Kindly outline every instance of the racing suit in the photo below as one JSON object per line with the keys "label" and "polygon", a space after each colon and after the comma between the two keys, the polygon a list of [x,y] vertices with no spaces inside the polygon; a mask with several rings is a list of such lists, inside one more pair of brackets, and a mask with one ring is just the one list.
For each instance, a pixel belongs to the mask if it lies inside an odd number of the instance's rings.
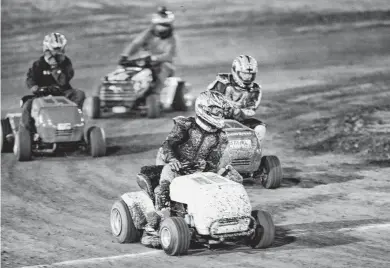
{"label": "racing suit", "polygon": [[142,50],[150,52],[155,58],[155,62],[151,64],[153,64],[153,72],[156,76],[157,79],[156,84],[151,93],[158,94],[160,93],[164,85],[165,79],[173,75],[175,69],[173,63],[173,59],[176,55],[176,39],[174,35],[171,35],[166,38],[161,38],[154,34],[153,26],[142,32],[127,46],[122,54],[125,55],[132,55]]}
{"label": "racing suit", "polygon": [[[33,63],[32,67],[30,67],[27,74],[26,83],[27,86],[30,90],[33,86],[43,87],[50,86],[58,86],[60,89],[62,94],[69,99],[77,104],[81,110],[86,97],[84,92],[80,90],[72,88],[69,82],[74,77],[74,70],[71,62],[69,58],[65,56],[63,61],[59,63],[57,67],[53,69],[45,60],[43,55],[38,60]],[[35,126],[33,118],[31,116],[32,103],[33,99],[30,99],[24,103],[22,113],[20,124],[33,133],[35,130]]]}
{"label": "racing suit", "polygon": [[[204,160],[206,165],[197,171],[210,172],[217,172],[219,167],[220,160],[227,146],[228,142],[226,133],[222,130],[217,130],[214,132],[207,132],[197,124],[194,117],[188,117],[178,116],[173,119],[175,124],[174,127],[164,142],[158,153],[158,157],[162,163],[168,163],[174,160],[181,162],[198,162]],[[168,200],[169,196],[169,186],[173,179],[179,175],[177,172],[173,171],[169,165],[165,165],[162,171],[160,179],[160,187],[157,187],[155,191],[156,197],[156,203],[157,209],[161,209]]]}
{"label": "racing suit", "polygon": [[256,135],[260,143],[260,145],[265,135],[265,124],[261,121],[253,117],[256,111],[259,106],[262,96],[261,86],[255,83],[249,88],[244,89],[235,84],[233,78],[231,74],[218,74],[215,81],[208,85],[208,90],[212,90],[217,91],[225,95],[227,99],[236,109],[231,109],[225,112],[225,119],[234,119],[250,128],[255,130]]}

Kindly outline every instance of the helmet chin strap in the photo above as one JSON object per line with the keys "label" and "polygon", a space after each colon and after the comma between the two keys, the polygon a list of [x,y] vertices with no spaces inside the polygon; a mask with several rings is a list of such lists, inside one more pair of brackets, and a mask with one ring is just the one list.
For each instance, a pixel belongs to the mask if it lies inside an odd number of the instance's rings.
{"label": "helmet chin strap", "polygon": [[208,132],[216,132],[218,129],[215,127],[209,124],[197,116],[196,115],[196,119],[195,120],[198,125],[203,129]]}

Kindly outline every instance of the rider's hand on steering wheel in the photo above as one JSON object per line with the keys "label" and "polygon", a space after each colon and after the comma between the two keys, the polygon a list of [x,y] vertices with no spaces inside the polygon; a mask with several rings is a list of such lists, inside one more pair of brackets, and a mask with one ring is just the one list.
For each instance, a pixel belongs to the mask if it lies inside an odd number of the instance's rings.
{"label": "rider's hand on steering wheel", "polygon": [[30,89],[33,94],[35,94],[39,91],[39,87],[36,85],[35,85],[30,88]]}
{"label": "rider's hand on steering wheel", "polygon": [[169,162],[169,166],[171,167],[172,171],[174,171],[178,172],[182,169],[182,165],[181,164],[177,159],[174,159]]}
{"label": "rider's hand on steering wheel", "polygon": [[127,56],[123,56],[123,54],[118,62],[119,65],[122,65],[128,61],[128,57]]}
{"label": "rider's hand on steering wheel", "polygon": [[199,170],[204,171],[207,165],[207,161],[203,160],[199,160],[198,164],[198,168]]}

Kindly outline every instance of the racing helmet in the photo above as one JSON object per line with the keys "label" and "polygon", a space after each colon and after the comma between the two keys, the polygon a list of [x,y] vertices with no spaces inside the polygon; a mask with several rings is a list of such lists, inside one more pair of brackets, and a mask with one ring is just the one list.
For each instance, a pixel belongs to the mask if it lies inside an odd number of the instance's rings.
{"label": "racing helmet", "polygon": [[242,88],[246,88],[252,86],[257,74],[258,70],[258,66],[257,62],[253,57],[246,55],[240,55],[234,59],[231,70],[234,82],[240,87]]}
{"label": "racing helmet", "polygon": [[166,38],[171,36],[173,29],[173,24],[175,20],[175,16],[172,11],[166,10],[168,9],[164,6],[160,6],[157,11],[156,13],[152,14],[152,18],[151,21],[154,27],[154,31],[155,35],[160,37],[161,38]]}
{"label": "racing helmet", "polygon": [[55,55],[61,54],[65,54],[65,48],[67,44],[67,40],[63,34],[56,32],[52,33],[45,36],[43,42],[43,52],[50,52],[50,54]]}
{"label": "racing helmet", "polygon": [[209,131],[214,131],[217,129],[222,129],[224,126],[224,117],[223,119],[225,101],[224,97],[221,93],[213,91],[203,91],[197,98],[195,102],[196,121],[204,130]]}

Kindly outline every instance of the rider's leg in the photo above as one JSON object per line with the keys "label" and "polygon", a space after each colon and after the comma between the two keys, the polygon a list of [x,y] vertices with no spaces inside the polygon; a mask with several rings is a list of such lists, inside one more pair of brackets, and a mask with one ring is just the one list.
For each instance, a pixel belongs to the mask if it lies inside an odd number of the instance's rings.
{"label": "rider's leg", "polygon": [[243,121],[242,123],[255,131],[257,138],[260,144],[262,144],[263,139],[265,138],[266,130],[266,124],[259,120],[254,118],[250,118]]}
{"label": "rider's leg", "polygon": [[173,75],[173,67],[171,63],[163,63],[159,65],[158,71],[156,74],[157,77],[155,86],[154,87],[152,90],[152,93],[156,94],[160,94],[164,86],[165,80],[172,75]]}
{"label": "rider's leg", "polygon": [[156,206],[156,211],[160,211],[164,208],[166,208],[168,204],[170,199],[169,194],[170,184],[174,178],[175,178],[180,175],[177,172],[173,171],[169,165],[165,165],[161,172],[159,188],[158,186],[155,190]]}
{"label": "rider's leg", "polygon": [[64,92],[65,97],[72,101],[76,103],[80,110],[81,109],[82,109],[84,101],[85,101],[86,96],[84,92],[84,91],[77,89],[72,88],[65,91]]}

